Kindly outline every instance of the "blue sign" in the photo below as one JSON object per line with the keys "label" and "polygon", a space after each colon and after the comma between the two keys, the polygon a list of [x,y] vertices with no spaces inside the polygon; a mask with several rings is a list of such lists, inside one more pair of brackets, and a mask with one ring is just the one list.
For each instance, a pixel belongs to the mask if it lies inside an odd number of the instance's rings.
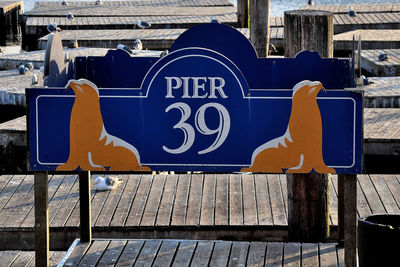
{"label": "blue sign", "polygon": [[362,95],[342,89],[350,84],[348,61],[336,59],[321,59],[316,53],[304,52],[293,59],[283,58],[257,58],[253,48],[246,38],[233,28],[219,24],[204,24],[192,28],[178,38],[167,56],[160,58],[133,57],[121,50],[110,50],[105,57],[78,58],[76,62],[76,75],[78,79],[72,80],[63,88],[40,88],[27,90],[29,107],[30,170],[56,170],[63,171],[86,170],[109,171],[132,171],[165,170],[223,172],[242,171],[276,173],[289,172],[307,173],[311,172],[330,173],[361,173],[362,137]]}

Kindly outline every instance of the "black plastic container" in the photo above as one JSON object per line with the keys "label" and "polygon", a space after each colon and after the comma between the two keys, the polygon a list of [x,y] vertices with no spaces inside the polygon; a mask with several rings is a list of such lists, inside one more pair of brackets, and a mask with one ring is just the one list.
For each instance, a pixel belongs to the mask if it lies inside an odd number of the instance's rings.
{"label": "black plastic container", "polygon": [[358,250],[359,266],[361,267],[378,266],[376,267],[385,266],[400,266],[400,214],[378,214],[360,218],[358,221]]}

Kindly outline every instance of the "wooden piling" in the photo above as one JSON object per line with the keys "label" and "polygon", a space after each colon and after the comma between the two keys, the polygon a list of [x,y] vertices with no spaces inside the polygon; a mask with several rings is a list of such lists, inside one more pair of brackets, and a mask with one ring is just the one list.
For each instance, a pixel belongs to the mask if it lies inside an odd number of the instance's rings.
{"label": "wooden piling", "polygon": [[242,28],[248,28],[249,12],[249,0],[238,0],[237,3],[237,7],[238,25]]}
{"label": "wooden piling", "polygon": [[48,201],[48,172],[35,172],[34,175],[35,206],[35,266],[49,266],[49,236]]}
{"label": "wooden piling", "polygon": [[250,0],[250,40],[254,47],[257,53],[258,57],[265,57],[268,55],[269,39],[269,35],[270,15],[269,17],[270,9],[270,0]]}
{"label": "wooden piling", "polygon": [[4,1],[0,3],[0,45],[4,46],[8,44],[16,44],[20,43],[21,39],[20,17],[23,12],[23,1]]}
{"label": "wooden piling", "polygon": [[[287,174],[288,184],[288,215],[289,239],[294,240],[311,241],[315,242],[320,241],[325,241],[329,236],[329,178],[327,174]],[[328,12],[314,11],[296,11],[286,11],[284,19],[285,53],[285,57],[293,57],[299,52],[303,50],[308,50],[317,51],[323,57],[333,57],[333,18],[332,13]]]}
{"label": "wooden piling", "polygon": [[85,172],[79,172],[79,181],[80,203],[80,242],[91,242],[92,237],[91,224],[91,204],[90,174],[89,170]]}

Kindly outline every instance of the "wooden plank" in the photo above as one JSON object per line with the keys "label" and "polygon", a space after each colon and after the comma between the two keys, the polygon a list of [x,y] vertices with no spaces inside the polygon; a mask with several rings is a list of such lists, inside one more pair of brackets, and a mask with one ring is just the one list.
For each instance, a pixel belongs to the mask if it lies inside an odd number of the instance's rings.
{"label": "wooden plank", "polygon": [[152,266],[157,267],[170,266],[177,250],[179,243],[178,241],[174,240],[164,240],[157,254],[157,256]]}
{"label": "wooden plank", "polygon": [[157,216],[156,223],[157,226],[170,226],[173,205],[176,193],[178,177],[177,175],[168,175],[165,182],[164,189],[160,205]]}
{"label": "wooden plank", "polygon": [[0,258],[3,265],[4,263],[4,266],[8,266],[13,262],[14,262],[16,258],[19,254],[21,252],[18,250],[13,251],[0,251]]}
{"label": "wooden plank", "polygon": [[253,177],[255,177],[255,186],[257,203],[258,215],[258,219],[259,225],[273,225],[270,197],[268,186],[267,176],[263,174],[257,174]]}
{"label": "wooden plank", "polygon": [[384,175],[383,177],[390,191],[392,196],[395,200],[399,208],[400,208],[400,181],[397,180],[395,175]]}
{"label": "wooden plank", "polygon": [[336,250],[336,245],[334,244],[327,244],[321,243],[320,242],[319,247],[320,267],[325,267],[338,266]]}
{"label": "wooden plank", "polygon": [[243,202],[244,220],[244,224],[247,225],[258,225],[258,221],[257,204],[256,200],[255,191],[254,176],[252,175],[242,175],[243,191]]}
{"label": "wooden plank", "polygon": [[357,189],[357,208],[358,216],[360,217],[367,216],[371,214],[372,214],[371,210],[366,199],[364,194],[363,191],[360,186],[359,180],[358,178]]}
{"label": "wooden plank", "polygon": [[397,204],[384,180],[382,175],[369,175],[372,182],[374,186],[375,187],[379,197],[383,204],[385,209],[385,212],[393,214],[396,213],[400,213],[400,210]]}
{"label": "wooden plank", "polygon": [[197,246],[192,259],[191,266],[203,267],[208,266],[208,264],[210,260],[214,244],[212,241],[198,241]]}
{"label": "wooden plank", "polygon": [[231,246],[232,242],[228,241],[215,241],[214,243],[214,247],[209,265],[210,266],[227,266],[231,249]]}
{"label": "wooden plank", "polygon": [[102,256],[98,263],[98,266],[114,266],[117,262],[117,261],[127,242],[126,240],[111,240],[106,250]]}
{"label": "wooden plank", "polygon": [[265,242],[251,242],[250,244],[247,261],[247,266],[260,267],[264,266],[267,248],[267,243]]}
{"label": "wooden plank", "polygon": [[159,248],[161,244],[161,240],[146,240],[141,251],[140,252],[135,263],[135,266],[152,266],[152,264],[157,254]]}
{"label": "wooden plank", "polygon": [[126,245],[122,253],[117,262],[116,266],[132,266],[140,252],[144,244],[144,240],[130,240]]}
{"label": "wooden plank", "polygon": [[286,213],[282,194],[278,175],[267,175],[269,188],[272,212],[274,225],[287,225],[287,219],[285,215]]}
{"label": "wooden plank", "polygon": [[230,203],[229,207],[230,209],[229,216],[230,214],[229,221],[229,225],[243,225],[243,209],[242,190],[241,175],[235,174],[230,174],[229,177],[229,182],[230,190],[229,188],[230,196]]}
{"label": "wooden plank", "polygon": [[[337,175],[329,175],[330,183],[329,191],[330,195],[329,202],[329,211],[331,223],[331,225],[337,225],[338,223],[338,203],[337,192],[336,192],[334,183],[336,182],[337,178]],[[335,176],[336,178],[334,181],[333,176]]]}
{"label": "wooden plank", "polygon": [[301,258],[302,258],[301,261],[302,266],[318,266],[319,264],[319,251],[318,244],[314,243],[303,243],[302,245]]}
{"label": "wooden plank", "polygon": [[345,265],[348,267],[353,267],[357,266],[357,246],[356,242],[357,222],[357,175],[348,174],[344,175],[344,238],[345,260]]}
{"label": "wooden plank", "polygon": [[229,221],[229,186],[228,181],[229,183],[229,178],[227,174],[218,174],[216,177],[216,199],[215,220],[215,225],[228,225]]}
{"label": "wooden plank", "polygon": [[[91,225],[94,226],[103,208],[103,207],[107,201],[107,199],[111,192],[111,190],[101,191],[97,191],[96,189],[96,192],[92,200],[91,201]],[[80,204],[82,207],[82,202]]]}
{"label": "wooden plank", "polygon": [[52,251],[52,252],[49,258],[49,266],[53,266],[51,267],[57,266],[60,261],[62,260],[65,255],[66,252],[64,251]]}
{"label": "wooden plank", "polygon": [[288,217],[288,202],[287,204],[288,199],[288,195],[287,180],[287,176],[283,174],[279,174],[281,175],[278,175],[281,188],[282,192],[283,201],[286,218]]}
{"label": "wooden plank", "polygon": [[283,252],[284,246],[283,248],[283,243],[277,243],[273,242],[267,244],[267,249],[265,266],[268,267],[275,267],[282,266],[283,260]]}
{"label": "wooden plank", "polygon": [[126,222],[125,226],[138,226],[141,220],[144,209],[149,195],[152,182],[152,176],[148,175],[143,175],[136,193],[136,195],[127,219]]}
{"label": "wooden plank", "polygon": [[285,243],[284,246],[284,253],[283,266],[287,267],[294,266],[301,266],[301,260],[300,253],[301,245],[298,243]]}
{"label": "wooden plank", "polygon": [[215,209],[216,175],[214,174],[206,174],[204,180],[203,197],[202,195],[201,210],[200,225],[205,226],[213,226],[214,224]]}
{"label": "wooden plank", "polygon": [[35,172],[34,175],[35,192],[34,190],[35,198],[35,262],[36,266],[49,266],[49,232],[48,209],[48,172]]}
{"label": "wooden plank", "polygon": [[179,245],[178,252],[177,250],[176,255],[172,264],[172,267],[185,267],[189,266],[194,252],[196,248],[197,242],[195,241],[188,240],[186,241],[181,241]]}
{"label": "wooden plank", "polygon": [[188,202],[186,220],[186,225],[189,226],[198,226],[200,223],[200,217],[201,213],[202,201],[203,189],[204,175],[197,174],[193,174],[191,178],[190,191]]}
{"label": "wooden plank", "polygon": [[228,266],[245,266],[247,258],[249,246],[249,242],[233,242],[231,247],[231,251],[230,258],[228,264]]}
{"label": "wooden plank", "polygon": [[95,226],[103,226],[107,227],[110,223],[118,206],[123,192],[127,184],[127,182],[129,175],[119,175],[117,178],[121,180],[123,184],[121,184],[115,189],[110,191],[110,193],[97,219],[93,224]]}
{"label": "wooden plank", "polygon": [[190,184],[191,176],[187,175],[181,175],[183,174],[179,175],[177,191],[173,209],[172,219],[171,221],[171,225],[176,226],[181,226],[185,225],[186,215],[187,206]]}
{"label": "wooden plank", "polygon": [[385,209],[378,194],[375,189],[370,179],[367,175],[360,175],[359,174],[358,179],[360,186],[364,193],[369,206],[371,209],[372,213],[386,213]]}
{"label": "wooden plank", "polygon": [[91,175],[89,171],[85,171],[83,172],[79,172],[79,184],[80,206],[80,242],[90,242],[92,238],[91,221],[92,216],[91,209],[91,194],[90,179]]}
{"label": "wooden plank", "polygon": [[1,195],[3,190],[12,179],[13,175],[0,175],[0,193]]}
{"label": "wooden plank", "polygon": [[141,175],[129,175],[119,203],[117,207],[111,222],[109,226],[122,226],[124,225],[126,220],[137,190],[141,179]]}
{"label": "wooden plank", "polygon": [[343,248],[341,248],[337,247],[337,252],[338,266],[341,267],[345,267],[345,263],[344,258],[345,249]]}
{"label": "wooden plank", "polygon": [[107,247],[110,242],[109,240],[93,240],[91,245],[89,248],[85,253],[85,254],[79,264],[79,266],[96,266]]}
{"label": "wooden plank", "polygon": [[69,192],[77,179],[77,175],[66,175],[58,188],[55,193],[52,199],[50,200],[49,205],[49,222],[51,223],[55,217],[58,211],[63,205],[66,198]]}
{"label": "wooden plank", "polygon": [[21,185],[26,176],[24,175],[14,175],[11,180],[0,194],[0,211],[2,210],[4,206],[6,206],[14,194]]}
{"label": "wooden plank", "polygon": [[[35,256],[35,252],[31,251],[21,251],[18,256],[10,266],[10,267],[14,267],[27,266],[32,262]],[[38,265],[36,264],[36,266],[40,266]],[[42,264],[41,266],[43,266]]]}
{"label": "wooden plank", "polygon": [[74,207],[77,205],[79,198],[79,181],[80,180],[76,179],[74,184],[70,191],[68,193],[63,204],[59,209],[54,217],[53,221],[50,222],[50,226],[53,227],[63,227],[67,221],[69,217],[73,211]]}
{"label": "wooden plank", "polygon": [[141,226],[152,226],[154,225],[156,221],[156,217],[163,191],[166,177],[165,175],[155,175],[153,179],[152,187],[151,187],[148,199],[143,214],[142,219],[140,223]]}

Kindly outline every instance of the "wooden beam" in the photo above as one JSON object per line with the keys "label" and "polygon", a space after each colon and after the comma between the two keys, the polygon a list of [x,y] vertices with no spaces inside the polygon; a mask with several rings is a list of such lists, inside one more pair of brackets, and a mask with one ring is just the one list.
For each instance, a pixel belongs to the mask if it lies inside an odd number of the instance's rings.
{"label": "wooden beam", "polygon": [[91,200],[90,177],[90,171],[79,172],[79,182],[80,204],[80,242],[91,242],[92,237],[91,224]]}
{"label": "wooden beam", "polygon": [[353,174],[347,174],[345,175],[341,175],[344,182],[344,191],[343,195],[344,201],[343,209],[344,213],[344,237],[345,259],[345,267],[357,267],[357,175]]}
{"label": "wooden beam", "polygon": [[258,57],[266,57],[268,54],[269,41],[270,9],[270,0],[250,0],[250,40],[254,47],[257,53]]}
{"label": "wooden beam", "polygon": [[337,184],[338,192],[338,242],[340,247],[344,247],[344,184],[345,176],[340,174],[338,176],[338,186]]}
{"label": "wooden beam", "polygon": [[237,9],[238,23],[241,28],[248,28],[249,10],[249,0],[238,0],[237,3]]}
{"label": "wooden beam", "polygon": [[34,172],[34,184],[35,206],[35,266],[49,266],[49,231],[48,208],[48,172]]}

